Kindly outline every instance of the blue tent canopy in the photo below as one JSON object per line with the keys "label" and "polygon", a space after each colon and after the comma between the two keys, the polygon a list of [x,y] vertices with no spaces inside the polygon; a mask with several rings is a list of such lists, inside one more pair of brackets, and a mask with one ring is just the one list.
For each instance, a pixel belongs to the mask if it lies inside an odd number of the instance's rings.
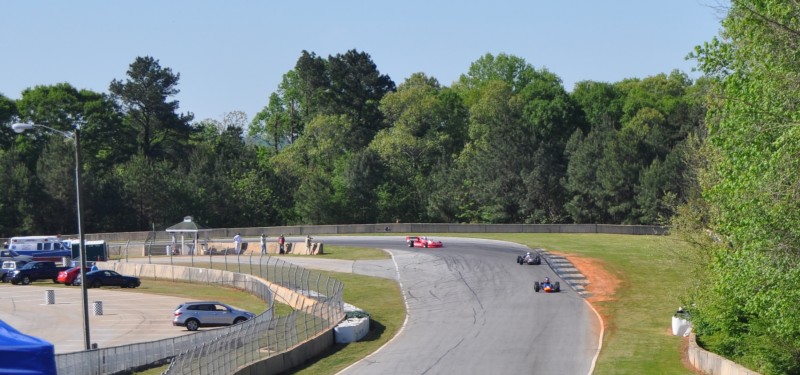
{"label": "blue tent canopy", "polygon": [[55,375],[57,372],[56,368],[54,348],[53,344],[41,339],[21,333],[0,319],[0,374],[37,375]]}

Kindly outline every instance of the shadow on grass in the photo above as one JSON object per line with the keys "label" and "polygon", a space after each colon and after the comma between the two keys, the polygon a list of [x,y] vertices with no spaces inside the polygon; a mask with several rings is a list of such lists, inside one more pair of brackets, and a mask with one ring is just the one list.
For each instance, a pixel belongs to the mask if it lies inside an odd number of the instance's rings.
{"label": "shadow on grass", "polygon": [[[294,374],[306,369],[316,364],[325,359],[338,353],[342,350],[348,347],[349,344],[342,344],[336,343],[318,355],[310,359],[303,364],[280,374]],[[374,320],[370,320],[370,331],[359,341],[360,343],[378,341],[386,330],[386,327],[379,322]],[[351,363],[347,364],[346,367],[354,363],[378,349],[379,348],[375,347],[361,357],[356,359]],[[340,371],[339,369],[334,372]]]}

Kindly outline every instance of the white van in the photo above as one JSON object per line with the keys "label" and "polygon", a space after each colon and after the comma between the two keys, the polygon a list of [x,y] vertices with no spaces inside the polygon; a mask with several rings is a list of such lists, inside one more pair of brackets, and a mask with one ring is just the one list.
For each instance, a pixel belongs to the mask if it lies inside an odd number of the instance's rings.
{"label": "white van", "polygon": [[9,250],[13,250],[18,252],[23,251],[54,251],[71,250],[71,245],[70,241],[62,240],[60,236],[24,236],[20,237],[13,237],[8,241],[7,248]]}

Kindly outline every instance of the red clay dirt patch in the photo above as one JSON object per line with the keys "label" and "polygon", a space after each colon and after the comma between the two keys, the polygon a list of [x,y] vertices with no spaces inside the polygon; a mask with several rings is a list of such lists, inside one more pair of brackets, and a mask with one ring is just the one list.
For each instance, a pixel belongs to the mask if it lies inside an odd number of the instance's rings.
{"label": "red clay dirt patch", "polygon": [[608,312],[600,302],[610,302],[616,300],[616,291],[622,283],[621,279],[607,269],[604,262],[600,260],[575,255],[553,252],[549,253],[561,256],[569,260],[576,269],[587,279],[588,283],[585,287],[585,291],[591,295],[586,299],[597,311],[608,333],[614,332],[614,323]]}
{"label": "red clay dirt patch", "polygon": [[591,293],[591,297],[587,298],[590,303],[594,304],[598,302],[612,301],[616,300],[616,290],[622,282],[618,277],[606,269],[604,262],[600,260],[562,253],[550,252],[550,253],[564,257],[571,262],[574,267],[587,279],[588,283],[585,287],[587,293]]}

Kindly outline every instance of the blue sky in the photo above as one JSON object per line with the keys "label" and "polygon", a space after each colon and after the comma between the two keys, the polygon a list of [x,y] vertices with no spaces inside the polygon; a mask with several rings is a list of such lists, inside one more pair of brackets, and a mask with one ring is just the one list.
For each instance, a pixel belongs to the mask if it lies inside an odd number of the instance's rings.
{"label": "blue sky", "polygon": [[89,0],[9,0],[0,2],[0,40],[5,51],[0,58],[0,94],[16,100],[25,88],[67,82],[78,88],[106,93],[112,79],[125,80],[127,69],[137,56],[151,56],[180,76],[180,112],[194,112],[196,120],[211,118],[220,120],[226,112],[244,111],[250,119],[264,107],[285,73],[293,68],[303,49],[324,57],[356,49],[370,55],[381,73],[388,75],[399,85],[414,72],[423,72],[448,87],[469,69],[470,64],[486,53],[504,53],[520,57],[536,68],[546,68],[560,77],[569,92],[579,80],[614,82],[630,77],[642,78],[679,69],[696,79],[695,63],[684,58],[696,46],[719,34],[722,15],[716,8],[726,0],[554,0],[434,1],[263,1],[149,0],[127,1]]}

